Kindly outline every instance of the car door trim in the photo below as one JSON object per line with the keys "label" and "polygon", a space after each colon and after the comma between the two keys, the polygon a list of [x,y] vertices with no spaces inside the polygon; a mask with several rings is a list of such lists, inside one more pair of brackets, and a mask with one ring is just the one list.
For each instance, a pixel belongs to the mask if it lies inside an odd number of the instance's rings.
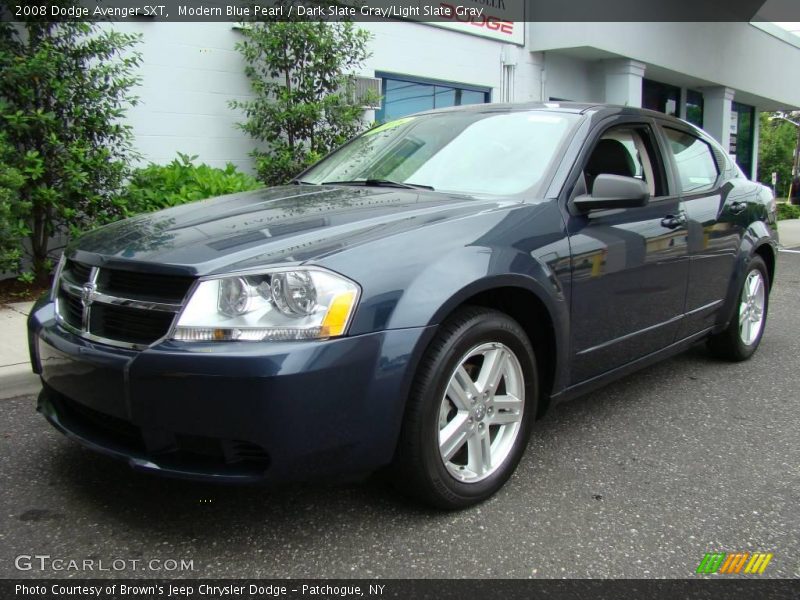
{"label": "car door trim", "polygon": [[685,317],[681,314],[664,321],[626,334],[586,349],[576,352],[576,356],[584,356],[595,351],[604,349],[614,345],[634,338],[639,335],[653,331],[665,326],[672,325],[680,321]]}

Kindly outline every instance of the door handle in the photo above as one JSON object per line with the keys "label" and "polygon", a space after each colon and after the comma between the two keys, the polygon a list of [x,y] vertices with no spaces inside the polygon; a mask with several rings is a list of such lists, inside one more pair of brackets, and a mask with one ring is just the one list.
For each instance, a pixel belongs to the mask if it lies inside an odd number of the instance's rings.
{"label": "door handle", "polygon": [[735,201],[730,206],[730,211],[734,214],[738,214],[744,211],[747,207],[747,203],[744,201]]}
{"label": "door handle", "polygon": [[661,224],[664,228],[675,229],[682,226],[686,224],[686,217],[682,214],[677,215],[668,215],[661,219]]}

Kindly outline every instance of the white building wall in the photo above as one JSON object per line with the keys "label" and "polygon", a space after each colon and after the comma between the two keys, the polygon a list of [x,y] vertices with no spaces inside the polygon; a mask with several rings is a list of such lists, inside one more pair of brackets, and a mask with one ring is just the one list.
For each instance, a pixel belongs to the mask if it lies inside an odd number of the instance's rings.
{"label": "white building wall", "polygon": [[[500,42],[420,23],[390,21],[358,24],[372,33],[371,54],[360,74],[371,77],[379,71],[490,88],[493,102],[502,100],[503,58],[513,61],[513,101],[546,100],[552,97],[578,101],[602,102],[607,99],[606,62],[624,57],[647,63],[643,76],[697,90],[720,82],[736,90],[734,99],[767,110],[774,103],[800,104],[799,89],[787,72],[787,65],[797,64],[800,49],[748,24],[734,23],[529,23],[526,46],[505,46]],[[228,106],[230,100],[247,98],[251,92],[243,71],[243,62],[234,45],[242,36],[230,23],[180,23],[132,22],[113,24],[116,29],[143,34],[140,104],[129,111],[129,122],[133,128],[136,146],[146,161],[166,164],[180,152],[199,156],[197,160],[220,167],[229,162],[250,172],[252,140],[235,126],[243,118]]]}
{"label": "white building wall", "polygon": [[528,101],[542,101],[547,99],[543,80],[546,76],[543,70],[543,57],[542,53],[535,53],[529,52],[525,49],[519,48],[521,56],[515,71],[516,82],[515,95],[515,101],[523,102]]}
{"label": "white building wall", "polygon": [[[246,99],[250,94],[249,84],[243,73],[243,62],[234,45],[242,36],[230,23],[179,23],[133,22],[113,24],[117,30],[142,33],[143,41],[139,48],[142,54],[140,104],[129,111],[129,122],[133,127],[137,148],[143,155],[145,162],[168,163],[180,152],[198,156],[199,161],[220,167],[229,162],[246,171],[253,170],[248,154],[254,146],[252,140],[235,126],[242,116],[228,106],[230,99]],[[419,23],[390,21],[357,24],[374,35],[370,45],[372,56],[366,60],[360,75],[372,77],[379,71],[460,83],[490,88],[492,101],[499,101],[503,73],[502,62],[503,43]],[[539,100],[538,67],[532,54],[514,46],[511,51],[518,61],[514,74],[514,100]]]}
{"label": "white building wall", "polygon": [[540,57],[540,64],[544,64],[544,88],[545,94],[543,100],[554,98],[570,101],[583,102],[591,102],[602,101],[603,93],[599,88],[599,83],[595,66],[590,62],[570,57],[566,55],[546,52],[531,53]]}
{"label": "white building wall", "polygon": [[169,162],[180,152],[199,156],[198,161],[221,167],[230,162],[249,171],[252,164],[248,154],[252,147],[251,140],[234,126],[240,118],[228,105],[229,100],[246,98],[250,92],[240,56],[234,47],[241,36],[229,23],[180,23],[133,22],[113,24],[117,30],[142,33],[143,40],[139,47],[142,57],[141,75],[143,84],[136,90],[141,102],[129,111],[129,121],[133,128],[136,146],[146,160],[161,164]]}
{"label": "white building wall", "polygon": [[492,101],[498,101],[502,75],[502,65],[501,58],[503,43],[424,24],[409,22],[386,21],[359,23],[359,26],[371,32],[374,36],[370,46],[373,54],[365,63],[362,75],[371,76],[377,71],[462,83],[492,88]]}
{"label": "white building wall", "polygon": [[[629,58],[678,74],[685,80],[692,80],[694,85],[722,85],[735,89],[743,102],[759,106],[763,104],[800,106],[800,87],[788,73],[795,73],[800,59],[800,47],[795,43],[781,39],[749,23],[724,22],[718,23],[558,23],[530,22],[527,31],[528,46],[531,51],[564,50],[596,59],[619,57]],[[663,73],[657,73],[654,78],[664,81]],[[652,73],[645,72],[645,77],[654,77]]]}

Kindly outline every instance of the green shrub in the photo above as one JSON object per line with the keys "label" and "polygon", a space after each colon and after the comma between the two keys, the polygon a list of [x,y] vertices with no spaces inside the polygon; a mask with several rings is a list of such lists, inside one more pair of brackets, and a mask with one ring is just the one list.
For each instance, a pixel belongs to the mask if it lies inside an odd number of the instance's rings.
{"label": "green shrub", "polygon": [[800,206],[782,203],[777,205],[778,220],[796,219],[800,218]]}
{"label": "green shrub", "polygon": [[252,190],[262,186],[257,179],[239,171],[230,163],[223,169],[203,164],[196,165],[192,162],[198,157],[178,153],[178,158],[166,165],[151,164],[135,171],[125,190],[117,202],[126,216],[158,210],[210,197]]}
{"label": "green shrub", "polygon": [[[356,98],[356,74],[370,55],[368,45],[371,35],[368,31],[356,28],[352,22],[314,21],[298,15],[251,23],[240,31],[243,40],[235,45],[244,58],[245,72],[254,93],[248,100],[233,100],[230,105],[241,112],[246,119],[238,126],[259,143],[251,154],[259,178],[268,185],[283,184],[328,153],[365,129],[362,107],[374,103],[376,99],[372,94]],[[284,15],[290,15],[290,0],[279,0],[278,5],[285,6]]]}
{"label": "green shrub", "polygon": [[23,175],[10,164],[9,158],[14,149],[7,142],[4,134],[0,131],[0,272],[5,271],[17,273],[21,270],[22,250],[22,240],[29,234],[29,228],[24,218],[20,214],[19,190],[24,182]]}
{"label": "green shrub", "polygon": [[[11,148],[0,160],[7,173],[14,171],[14,192],[5,198],[0,217],[7,223],[3,228],[3,246],[16,244],[6,266],[19,272],[23,237],[30,258],[32,274],[25,276],[28,281],[34,276],[42,284],[47,282],[51,268],[51,245],[58,233],[69,233],[119,216],[113,203],[129,174],[129,164],[136,154],[132,147],[132,130],[125,120],[126,110],[137,102],[132,92],[138,83],[137,73],[139,54],[134,50],[140,39],[138,34],[121,33],[94,23],[78,22],[59,23],[32,19],[16,23],[0,21],[0,129]],[[1,2],[0,14],[9,4]]]}

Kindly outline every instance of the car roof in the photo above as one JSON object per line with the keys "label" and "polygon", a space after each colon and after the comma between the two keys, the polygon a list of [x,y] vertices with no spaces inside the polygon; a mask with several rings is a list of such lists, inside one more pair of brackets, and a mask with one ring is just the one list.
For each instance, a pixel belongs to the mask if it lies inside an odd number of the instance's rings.
{"label": "car roof", "polygon": [[612,114],[635,115],[657,118],[685,126],[687,122],[676,117],[660,112],[648,109],[613,104],[552,101],[547,102],[533,101],[532,102],[475,104],[437,109],[416,113],[421,115],[457,112],[511,112],[533,110],[579,114],[591,114],[605,112]]}

